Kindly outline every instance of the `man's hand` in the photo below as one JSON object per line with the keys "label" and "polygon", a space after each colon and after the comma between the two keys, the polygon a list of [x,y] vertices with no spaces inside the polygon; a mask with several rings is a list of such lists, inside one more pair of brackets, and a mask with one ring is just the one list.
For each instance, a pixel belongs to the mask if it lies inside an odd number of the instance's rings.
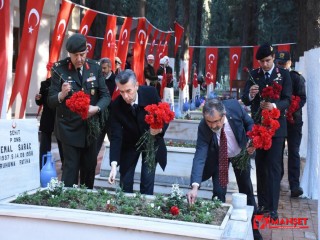
{"label": "man's hand", "polygon": [[261,102],[260,105],[261,109],[272,110],[274,107],[273,103],[267,102]]}
{"label": "man's hand", "polygon": [[109,175],[108,182],[111,184],[115,184],[115,180],[117,173],[117,168],[116,164],[112,165],[114,164],[111,164],[111,170]]}
{"label": "man's hand", "polygon": [[194,204],[197,197],[198,187],[199,186],[194,185],[193,187],[192,185],[192,190],[190,190],[187,194],[187,198],[188,202],[190,205]]}
{"label": "man's hand", "polygon": [[60,102],[61,102],[66,98],[68,94],[71,90],[71,84],[67,83],[69,82],[65,82],[62,84],[61,91],[60,93],[59,91],[58,97]]}
{"label": "man's hand", "polygon": [[156,135],[162,132],[162,129],[156,129],[150,128],[150,134],[152,135]]}
{"label": "man's hand", "polygon": [[98,106],[97,106],[89,105],[88,116],[88,118],[96,114],[97,112],[98,114],[99,108]]}
{"label": "man's hand", "polygon": [[255,98],[255,97],[259,92],[259,86],[257,85],[252,85],[250,88],[250,89],[249,93],[251,98]]}
{"label": "man's hand", "polygon": [[35,96],[35,100],[40,100],[42,96],[41,94],[36,94]]}

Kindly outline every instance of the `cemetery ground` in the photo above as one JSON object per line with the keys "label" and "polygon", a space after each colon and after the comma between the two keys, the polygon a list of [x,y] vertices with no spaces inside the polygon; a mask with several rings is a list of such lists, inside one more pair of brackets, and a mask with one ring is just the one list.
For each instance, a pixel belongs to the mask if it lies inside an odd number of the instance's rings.
{"label": "cemetery ground", "polygon": [[[281,187],[279,207],[278,211],[279,215],[279,218],[308,218],[307,223],[307,228],[303,229],[272,229],[268,228],[264,229],[260,229],[260,231],[264,240],[291,240],[314,239],[319,239],[318,230],[318,201],[304,198],[291,198],[290,195],[288,179],[287,174],[287,158],[285,155],[284,159],[285,173],[281,183]],[[59,159],[57,144],[53,142],[52,151],[56,160],[56,167],[59,179],[61,179],[61,163]],[[98,156],[98,163],[96,169],[96,174],[99,174],[103,155],[106,147],[102,147]],[[227,193],[227,203],[231,203],[231,193]],[[303,158],[301,166],[301,175],[303,172],[303,168],[305,164],[305,160]]]}

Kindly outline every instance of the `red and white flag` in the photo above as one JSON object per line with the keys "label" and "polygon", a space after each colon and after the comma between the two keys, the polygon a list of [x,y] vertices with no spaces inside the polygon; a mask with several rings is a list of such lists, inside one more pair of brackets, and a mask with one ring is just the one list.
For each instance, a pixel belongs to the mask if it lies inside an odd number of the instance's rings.
{"label": "red and white flag", "polygon": [[183,67],[181,73],[178,87],[181,89],[182,92],[187,83],[186,81],[184,68]]}
{"label": "red and white flag", "polygon": [[158,69],[160,64],[160,60],[163,56],[162,47],[161,49],[161,44],[163,40],[165,37],[165,33],[163,32],[161,32],[160,35],[157,47],[156,46],[156,50],[157,48],[155,56],[154,68],[157,70]]}
{"label": "red and white flag", "polygon": [[149,54],[152,54],[153,56],[155,47],[157,37],[159,32],[158,29],[155,29],[153,35],[153,36],[149,50]]}
{"label": "red and white flag", "polygon": [[259,64],[258,60],[256,58],[256,54],[259,47],[260,46],[254,46],[253,51],[253,69],[259,68],[260,65]]}
{"label": "red and white flag", "polygon": [[91,58],[92,59],[94,55],[94,53],[96,42],[96,38],[88,36],[86,36],[87,42],[87,47],[88,51],[87,54],[87,58]]}
{"label": "red and white flag", "polygon": [[146,25],[145,27],[146,22],[146,18],[139,18],[136,32],[134,48],[133,61],[133,70],[135,73],[138,81],[140,85],[144,85],[144,72],[143,74],[144,67],[145,53],[145,49],[147,38]]}
{"label": "red and white flag", "polygon": [[174,22],[175,34],[175,41],[174,54],[176,57],[177,52],[181,39],[183,35],[184,29],[181,25],[176,22]]}
{"label": "red and white flag", "polygon": [[20,47],[20,51],[18,57],[16,67],[16,73],[8,108],[10,108],[19,93],[21,94],[22,102],[20,109],[19,116],[20,119],[23,118],[26,106],[27,99],[34,58],[39,28],[40,26],[40,21],[44,4],[44,0],[39,0],[35,1],[28,1],[25,16],[23,29]]}
{"label": "red and white flag", "polygon": [[196,68],[194,69],[193,80],[193,86],[194,88],[198,88],[198,79],[197,75]]}
{"label": "red and white flag", "polygon": [[237,79],[237,74],[241,57],[241,51],[242,51],[241,47],[231,47],[230,50],[229,57],[230,57],[229,61],[230,75],[230,92],[232,89],[232,81]]}
{"label": "red and white flag", "polygon": [[132,22],[132,17],[126,17],[120,31],[118,44],[118,48],[117,55],[120,59],[122,62],[121,69],[123,69],[125,68],[125,64],[128,51],[129,42]]}
{"label": "red and white flag", "polygon": [[85,12],[85,14],[81,22],[79,30],[79,33],[84,34],[82,35],[87,36],[91,27],[92,24],[97,14],[98,13],[89,9]]}
{"label": "red and white flag", "polygon": [[7,78],[8,60],[9,58],[7,49],[9,48],[9,44],[10,22],[10,5],[9,1],[4,1],[2,0],[0,7],[0,18],[2,22],[0,32],[0,64],[1,68],[0,75],[0,115],[1,115],[4,97],[4,95],[6,84]]}
{"label": "red and white flag", "polygon": [[217,69],[218,57],[218,48],[214,48],[211,47],[207,48],[206,49],[206,70],[205,79],[207,87],[210,83],[216,84]]}
{"label": "red and white flag", "polygon": [[110,59],[112,64],[112,68],[114,71],[115,67],[115,63],[116,43],[116,25],[117,17],[114,15],[109,15],[107,19],[107,23],[103,43],[101,55],[101,58],[106,57]]}
{"label": "red and white flag", "polygon": [[63,0],[62,3],[60,10],[57,17],[55,26],[54,31],[52,36],[50,53],[49,56],[48,68],[46,69],[48,70],[47,77],[50,77],[50,69],[54,62],[58,61],[59,58],[62,45],[64,39],[67,26],[69,21],[70,15],[74,7],[74,4]]}
{"label": "red and white flag", "polygon": [[164,44],[163,43],[163,48],[162,53],[163,51],[163,56],[168,56],[168,44],[170,40],[171,34],[172,33],[167,33]]}

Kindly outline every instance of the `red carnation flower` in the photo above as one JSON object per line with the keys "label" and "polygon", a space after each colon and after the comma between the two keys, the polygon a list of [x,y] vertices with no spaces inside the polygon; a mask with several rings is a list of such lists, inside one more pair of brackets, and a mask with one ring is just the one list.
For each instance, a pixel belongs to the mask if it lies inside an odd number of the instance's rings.
{"label": "red carnation flower", "polygon": [[172,206],[170,209],[170,213],[175,216],[179,214],[179,208],[176,206]]}

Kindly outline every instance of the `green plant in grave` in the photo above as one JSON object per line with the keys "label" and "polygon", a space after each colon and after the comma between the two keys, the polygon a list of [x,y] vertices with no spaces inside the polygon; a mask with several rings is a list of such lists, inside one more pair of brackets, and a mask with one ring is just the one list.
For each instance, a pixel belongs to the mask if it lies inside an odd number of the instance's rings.
{"label": "green plant in grave", "polygon": [[24,193],[17,198],[14,203],[34,205],[48,206],[105,212],[132,215],[183,221],[220,225],[229,207],[222,207],[220,201],[216,199],[209,201],[198,199],[195,204],[191,206],[186,202],[186,198],[184,194],[179,188],[179,184],[173,184],[170,195],[157,194],[156,196],[151,196],[141,195],[140,193],[126,194],[119,189],[115,192],[109,192],[103,189],[97,191],[87,190],[84,186],[69,188],[65,188],[63,183],[54,178],[46,189],[36,191],[34,194],[30,194]]}

